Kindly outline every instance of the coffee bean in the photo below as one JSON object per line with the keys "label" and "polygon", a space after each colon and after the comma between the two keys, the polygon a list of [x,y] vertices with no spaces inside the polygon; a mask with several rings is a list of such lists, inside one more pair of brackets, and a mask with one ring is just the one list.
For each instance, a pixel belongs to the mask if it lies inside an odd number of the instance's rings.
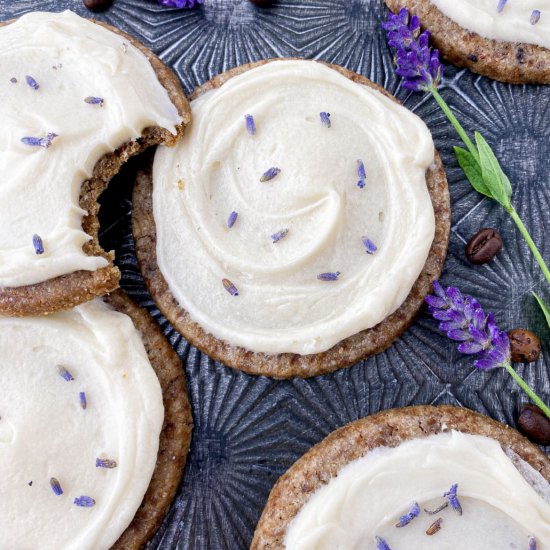
{"label": "coffee bean", "polygon": [[503,244],[501,237],[494,229],[488,228],[483,228],[470,239],[467,244],[465,249],[467,258],[470,262],[477,265],[486,263],[492,259],[500,250]]}
{"label": "coffee bean", "polygon": [[536,443],[543,445],[550,445],[550,419],[544,414],[540,408],[533,404],[527,404],[522,407],[518,421],[518,427],[520,432]]}
{"label": "coffee bean", "polygon": [[90,10],[94,12],[100,12],[105,10],[109,8],[112,4],[114,0],[83,0],[84,6]]}
{"label": "coffee bean", "polygon": [[512,329],[508,334],[510,341],[512,362],[528,363],[536,361],[539,357],[541,352],[541,344],[539,338],[532,332],[525,329]]}

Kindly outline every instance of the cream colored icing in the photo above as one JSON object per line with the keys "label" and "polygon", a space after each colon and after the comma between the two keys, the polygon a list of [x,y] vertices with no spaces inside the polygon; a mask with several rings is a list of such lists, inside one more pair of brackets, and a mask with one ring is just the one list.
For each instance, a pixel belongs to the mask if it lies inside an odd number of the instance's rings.
{"label": "cream colored icing", "polygon": [[[464,28],[474,32],[485,38],[509,42],[518,42],[538,45],[550,49],[550,0],[508,0],[500,13],[497,10],[498,0],[430,0],[444,14]],[[541,11],[540,20],[535,24],[531,24],[531,15],[534,10]]]}
{"label": "cream colored icing", "polygon": [[[379,448],[348,464],[333,478],[314,493],[288,527],[285,539],[286,550],[376,550],[375,536],[381,536],[393,550],[417,549],[428,550],[447,550],[528,549],[529,536],[535,537],[538,550],[548,550],[550,542],[550,486],[539,474],[538,493],[526,480],[503,451],[498,442],[489,438],[453,431],[402,443],[396,448]],[[423,508],[433,509],[446,500],[441,497],[454,483],[458,484],[458,497],[464,513],[460,516],[449,507],[430,517]],[[394,527],[401,515],[406,514],[414,501],[419,503],[422,513],[403,528]],[[439,517],[443,518],[441,530],[432,536],[426,536],[426,529]],[[522,461],[521,469],[535,471]]]}
{"label": "cream colored icing", "polygon": [[[162,126],[173,133],[181,118],[145,56],[124,38],[69,11],[61,13],[32,12],[22,16],[16,22],[0,28],[0,117],[2,124],[0,145],[0,287],[14,287],[32,284],[79,270],[95,270],[108,264],[104,258],[86,256],[81,247],[90,237],[82,230],[81,222],[84,212],[79,206],[80,186],[90,176],[97,161],[129,140],[139,137],[147,126]],[[49,133],[58,134],[49,148],[28,146],[20,142],[23,137],[44,137]],[[35,233],[43,239],[45,252],[41,256],[35,253],[32,237]],[[85,103],[87,96],[104,98],[103,106]],[[26,75],[32,76],[39,86],[36,90],[26,83]]]}
{"label": "cream colored icing", "polygon": [[[164,413],[160,385],[147,357],[142,341],[130,318],[112,310],[98,299],[69,311],[44,317],[10,318],[0,317],[0,386],[2,390],[0,402],[0,546],[3,550],[106,550],[115,542],[135,515],[149,484],[155,465]],[[95,499],[95,506],[88,508],[75,506],[73,500],[84,495]],[[117,468],[96,468],[96,458],[116,460]],[[50,486],[51,476],[58,480],[64,493],[56,497]],[[61,365],[74,377],[68,382],[57,372]],[[86,394],[86,410],[80,406],[79,392]]]}
{"label": "cream colored icing", "polygon": [[[206,331],[225,341],[257,352],[310,354],[326,350],[343,339],[380,322],[402,304],[425,263],[434,235],[434,215],[425,180],[425,170],[434,161],[434,145],[426,125],[415,115],[374,89],[355,83],[319,62],[284,60],[257,67],[227,81],[221,88],[205,93],[192,102],[192,123],[182,141],[175,149],[158,148],[154,164],[153,210],[157,231],[157,262],[175,298]],[[366,187],[358,188],[357,160],[363,160],[366,172]],[[262,183],[259,177],[272,166],[282,170],[276,178]],[[361,237],[368,236],[379,249],[374,255],[367,255]],[[317,274],[340,271],[339,281],[324,282],[317,279]],[[245,114],[253,114],[257,134],[249,135],[245,123]],[[232,296],[222,285],[224,277],[234,284],[240,295]],[[288,236],[273,245],[271,235],[288,228]],[[238,212],[238,220],[230,230],[226,221],[232,211]],[[330,112],[331,128],[320,122],[320,112]]]}

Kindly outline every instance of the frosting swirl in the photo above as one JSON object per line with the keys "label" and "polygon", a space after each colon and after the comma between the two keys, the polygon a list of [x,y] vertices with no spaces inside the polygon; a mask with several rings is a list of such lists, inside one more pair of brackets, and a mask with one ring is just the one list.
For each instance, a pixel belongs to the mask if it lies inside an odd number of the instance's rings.
{"label": "frosting swirl", "polygon": [[[498,2],[492,0],[430,0],[441,12],[464,28],[474,32],[485,38],[509,42],[517,42],[537,45],[550,49],[550,0],[507,0],[501,12],[496,11]],[[534,11],[539,11],[539,18],[534,15],[533,24],[531,20]]]}
{"label": "frosting swirl", "polygon": [[[318,62],[285,60],[268,63],[230,79],[218,89],[203,94],[192,102],[192,123],[181,143],[173,149],[158,148],[154,164],[153,210],[157,232],[157,262],[176,299],[206,331],[223,340],[257,352],[309,354],[327,350],[341,340],[380,322],[404,301],[424,265],[434,234],[434,215],[425,180],[425,171],[435,158],[431,134],[419,118],[378,91],[356,83]],[[233,211],[238,217],[227,222]],[[245,115],[253,116],[253,127]]]}
{"label": "frosting swirl", "polygon": [[[376,549],[375,536],[381,537],[393,548],[421,548],[427,550],[471,550],[527,548],[529,536],[536,537],[538,550],[547,550],[550,539],[550,484],[525,462],[519,460],[519,467],[526,472],[526,476],[537,480],[539,493],[530,485],[501,448],[498,442],[489,438],[452,431],[425,438],[407,441],[394,448],[379,448],[350,463],[340,470],[337,476],[316,491],[289,525],[285,537],[285,549],[290,550]],[[463,512],[461,516],[449,508],[431,517],[423,511],[404,528],[394,527],[400,516],[406,514],[415,500],[421,508],[434,509],[444,501],[442,495],[454,482],[458,484],[458,496]],[[426,536],[426,529],[439,517],[443,518],[441,531],[433,536]]]}
{"label": "frosting swirl", "polygon": [[[61,13],[27,13],[11,24],[0,27],[0,63],[2,67],[0,114],[3,130],[0,134],[0,170],[3,176],[0,188],[0,287],[17,287],[36,283],[79,270],[95,270],[107,265],[106,258],[86,256],[81,247],[91,238],[80,227],[84,213],[79,204],[81,183],[90,177],[97,160],[126,142],[140,136],[147,126],[161,126],[173,132],[181,118],[144,54],[124,38],[69,11]],[[42,238],[44,252],[38,255],[33,246],[33,234]]]}
{"label": "frosting swirl", "polygon": [[[46,550],[101,550],[110,548],[130,523],[142,501],[155,467],[164,413],[160,385],[150,364],[140,337],[129,317],[112,310],[98,299],[71,310],[43,317],[14,318],[0,317],[0,382],[2,389],[0,412],[0,473],[0,549],[40,548]],[[107,461],[96,466],[96,459]]]}

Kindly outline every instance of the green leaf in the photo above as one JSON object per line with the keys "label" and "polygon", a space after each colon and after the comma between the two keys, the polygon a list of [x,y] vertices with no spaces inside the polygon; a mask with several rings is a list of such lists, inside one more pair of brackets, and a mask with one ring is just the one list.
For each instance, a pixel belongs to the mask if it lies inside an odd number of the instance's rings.
{"label": "green leaf", "polygon": [[534,292],[532,292],[533,295],[536,299],[545,316],[547,323],[550,329],[550,309],[540,297]]}
{"label": "green leaf", "polygon": [[483,178],[481,168],[477,160],[470,152],[465,149],[455,146],[454,151],[460,166],[476,191],[491,198],[494,198],[489,189],[486,185]]}
{"label": "green leaf", "polygon": [[484,182],[486,186],[489,190],[493,198],[509,211],[511,204],[512,190],[510,182],[500,166],[499,162],[490,146],[479,132],[475,132],[475,138],[477,147],[479,154],[479,162]]}

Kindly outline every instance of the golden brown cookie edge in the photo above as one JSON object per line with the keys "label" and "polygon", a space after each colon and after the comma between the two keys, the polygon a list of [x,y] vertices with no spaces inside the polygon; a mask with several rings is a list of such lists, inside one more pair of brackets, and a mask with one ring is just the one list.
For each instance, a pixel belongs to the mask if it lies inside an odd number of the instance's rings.
{"label": "golden brown cookie edge", "polygon": [[[92,239],[82,247],[88,256],[101,256],[109,261],[109,265],[94,271],[79,271],[56,277],[40,283],[18,287],[0,287],[0,315],[14,316],[45,315],[61,310],[70,309],[82,303],[117,289],[120,278],[119,269],[113,264],[114,254],[102,250],[98,240],[99,222],[98,215],[100,206],[97,200],[112,178],[129,158],[142,152],[152,145],[162,144],[173,146],[182,137],[185,126],[190,122],[190,108],[178,78],[160,59],[136,39],[121,30],[102,22],[90,20],[127,39],[145,55],[153,68],[161,84],[167,91],[172,102],[183,119],[181,124],[177,126],[177,136],[172,135],[169,131],[159,127],[151,127],[144,130],[141,137],[126,143],[113,152],[105,154],[96,164],[91,178],[82,182],[80,198],[80,207],[89,213],[82,220],[82,228]],[[10,24],[14,21],[0,22],[0,26]]]}
{"label": "golden brown cookie edge", "polygon": [[379,447],[395,447],[405,441],[448,431],[453,429],[468,434],[481,435],[497,440],[504,450],[512,450],[550,482],[550,459],[538,448],[515,430],[488,417],[470,410],[446,405],[440,406],[423,405],[387,410],[352,422],[330,434],[301,457],[278,480],[272,490],[257,526],[250,550],[282,550],[287,527],[314,492],[336,475],[343,466],[363,456],[369,451]]}
{"label": "golden brown cookie edge", "polygon": [[[156,255],[156,232],[152,207],[152,193],[151,160],[138,175],[134,189],[132,222],[136,253],[139,265],[149,291],[158,307],[175,328],[193,345],[214,359],[232,367],[254,375],[263,375],[280,379],[295,377],[305,378],[327,373],[350,366],[367,357],[385,350],[409,327],[423,303],[424,298],[431,290],[431,284],[440,275],[446,255],[450,228],[450,200],[446,177],[440,157],[436,152],[435,164],[427,171],[427,184],[433,204],[436,221],[436,233],[425,266],[402,306],[378,325],[347,338],[325,352],[309,355],[288,354],[265,354],[230,345],[205,332],[176,301],[158,267]],[[213,78],[192,93],[190,99],[220,86],[230,78],[253,68],[276,60],[264,60],[234,68]],[[327,65],[355,82],[372,87],[398,103],[396,99],[384,89],[361,75],[335,65]]]}
{"label": "golden brown cookie edge", "polygon": [[129,316],[140,334],[152,366],[159,380],[162,389],[164,409],[164,420],[160,437],[157,463],[149,487],[139,508],[129,526],[113,546],[111,550],[138,550],[152,537],[161,524],[174,498],[182,478],[191,441],[193,423],[190,403],[188,398],[183,367],[180,359],[149,314],[137,305],[122,291],[116,291],[103,299],[116,310]]}

